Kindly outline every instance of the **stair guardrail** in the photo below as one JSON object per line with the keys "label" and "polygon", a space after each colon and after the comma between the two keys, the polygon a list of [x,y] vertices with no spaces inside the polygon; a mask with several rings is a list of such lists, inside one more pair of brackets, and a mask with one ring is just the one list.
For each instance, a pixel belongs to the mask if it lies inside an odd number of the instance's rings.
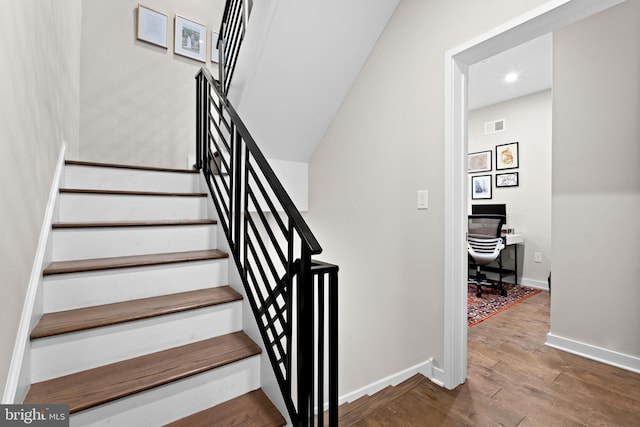
{"label": "stair guardrail", "polygon": [[219,61],[219,65],[218,69],[219,73],[218,79],[223,92],[227,95],[231,79],[235,70],[240,49],[246,30],[252,5],[252,0],[227,0],[225,6],[219,32],[218,41]]}
{"label": "stair guardrail", "polygon": [[203,67],[196,76],[197,88],[197,128],[196,167],[203,173],[236,264],[292,422],[294,426],[338,426],[338,266],[313,260],[313,256],[322,252],[321,247],[235,110],[227,99],[221,86]]}

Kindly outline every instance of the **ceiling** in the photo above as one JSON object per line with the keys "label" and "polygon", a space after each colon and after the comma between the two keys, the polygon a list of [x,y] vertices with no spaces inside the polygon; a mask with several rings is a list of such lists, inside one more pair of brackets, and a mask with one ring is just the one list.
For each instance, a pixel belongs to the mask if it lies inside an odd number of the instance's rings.
{"label": "ceiling", "polygon": [[[511,49],[481,61],[469,67],[469,111],[547,89],[552,88],[552,32],[538,38],[522,44]],[[505,82],[505,76],[510,73],[518,73],[518,80],[510,83]]]}

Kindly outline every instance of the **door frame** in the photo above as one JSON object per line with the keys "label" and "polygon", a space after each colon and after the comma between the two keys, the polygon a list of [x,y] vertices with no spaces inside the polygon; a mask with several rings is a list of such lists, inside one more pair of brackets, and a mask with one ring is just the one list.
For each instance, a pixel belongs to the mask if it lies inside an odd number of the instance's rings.
{"label": "door frame", "polygon": [[525,14],[450,50],[445,53],[445,131],[444,135],[445,167],[445,214],[444,329],[444,353],[442,383],[447,389],[452,389],[465,382],[467,375],[467,266],[466,234],[467,224],[468,182],[466,159],[468,147],[467,135],[468,103],[468,67],[484,59],[558,29],[618,4],[626,0],[552,0]]}

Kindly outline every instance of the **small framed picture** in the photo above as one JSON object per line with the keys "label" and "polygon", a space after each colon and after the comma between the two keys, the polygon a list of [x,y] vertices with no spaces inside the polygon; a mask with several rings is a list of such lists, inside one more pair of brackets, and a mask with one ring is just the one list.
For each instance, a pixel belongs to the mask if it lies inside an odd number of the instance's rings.
{"label": "small framed picture", "polygon": [[496,151],[496,170],[513,169],[519,167],[519,157],[518,142],[513,142],[507,144],[497,145],[495,149]]}
{"label": "small framed picture", "polygon": [[211,35],[211,62],[216,63],[220,62],[219,61],[219,50],[218,43],[219,33],[217,32],[213,32],[212,30]]}
{"label": "small framed picture", "polygon": [[175,15],[174,47],[174,52],[179,55],[200,61],[206,62],[206,27],[203,25],[185,18],[179,15]]}
{"label": "small framed picture", "polygon": [[492,171],[492,152],[490,151],[486,151],[471,153],[468,154],[468,172],[470,173]]}
{"label": "small framed picture", "polygon": [[519,185],[519,172],[511,172],[509,173],[496,174],[495,179],[496,177],[496,187],[515,187]]}
{"label": "small framed picture", "polygon": [[168,17],[167,15],[144,6],[138,3],[137,14],[137,39],[149,43],[165,48],[167,48],[167,29]]}
{"label": "small framed picture", "polygon": [[492,199],[492,175],[480,175],[478,176],[471,176],[471,194],[473,200],[484,199]]}

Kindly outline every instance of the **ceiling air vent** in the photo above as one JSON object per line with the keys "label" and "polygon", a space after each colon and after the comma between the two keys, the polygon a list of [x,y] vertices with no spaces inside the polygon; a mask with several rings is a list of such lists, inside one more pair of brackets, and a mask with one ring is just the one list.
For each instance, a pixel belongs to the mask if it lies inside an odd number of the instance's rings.
{"label": "ceiling air vent", "polygon": [[501,119],[499,120],[488,122],[486,122],[484,126],[484,131],[485,135],[494,134],[494,133],[503,132],[505,129],[505,119]]}

